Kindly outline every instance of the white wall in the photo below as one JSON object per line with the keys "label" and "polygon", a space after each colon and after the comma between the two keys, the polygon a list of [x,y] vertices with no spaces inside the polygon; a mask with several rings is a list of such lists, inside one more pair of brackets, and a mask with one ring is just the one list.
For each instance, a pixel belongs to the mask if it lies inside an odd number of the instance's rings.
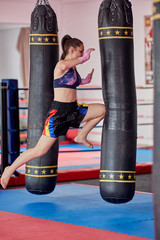
{"label": "white wall", "polygon": [[[91,66],[95,67],[95,72],[93,82],[93,84],[96,84],[100,77],[100,61],[98,40],[97,25],[97,17],[100,4],[102,0],[73,0],[75,1],[67,0],[50,0],[50,3],[55,11],[57,15],[59,28],[59,40],[64,34],[68,33],[72,35],[78,37],[84,41],[86,48],[92,46],[96,48],[96,51],[90,63]],[[144,16],[152,14],[152,0],[131,0],[132,4],[134,21],[134,33],[135,55],[135,71],[136,81],[137,85],[145,85],[144,66]],[[30,0],[1,0],[0,2],[1,6],[0,11],[0,24],[12,24],[29,25],[30,21],[30,15],[35,6],[35,2]],[[84,74],[88,70],[86,66],[82,69],[84,69]],[[3,44],[0,44],[0,52],[2,47],[3,49]],[[3,37],[1,32],[0,32],[2,39],[3,42]],[[8,39],[9,44],[10,39]]]}
{"label": "white wall", "polygon": [[7,78],[21,79],[20,78],[20,73],[19,68],[20,70],[19,53],[17,49],[16,50],[17,41],[20,29],[18,28],[16,29],[4,30],[0,30],[0,51],[1,55],[0,60],[0,79]]}
{"label": "white wall", "polygon": [[30,20],[30,14],[35,5],[36,1],[27,0],[0,0],[0,23],[9,24],[28,24]]}
{"label": "white wall", "polygon": [[144,86],[145,84],[145,62],[144,64],[145,55],[144,46],[145,48],[144,41],[144,16],[151,16],[152,14],[152,0],[133,0],[132,3],[132,7],[134,20],[133,25],[134,23],[134,42],[135,62],[135,74],[136,84],[139,86]]}
{"label": "white wall", "polygon": [[[66,34],[70,34],[71,36],[80,38],[83,41],[86,48],[93,47],[97,50],[92,55],[91,60],[82,66],[78,66],[78,69],[83,78],[93,67],[95,70],[92,85],[101,85],[101,74],[100,59],[97,24],[98,20],[98,13],[101,0],[50,0],[50,4],[55,11],[57,15],[59,31],[59,41]],[[152,13],[152,0],[131,0],[132,4],[134,23],[134,37],[135,59],[135,73],[136,85],[141,86],[145,86],[145,74],[144,51],[144,16],[151,15]],[[19,66],[19,54],[16,49],[16,44],[20,28],[19,29],[5,30],[0,30],[0,78],[5,78],[7,77],[20,79]],[[31,13],[35,5],[32,0],[0,0],[1,7],[0,10],[0,24],[25,25],[29,25]],[[102,95],[101,91],[83,91],[85,92],[79,91],[77,96],[82,99],[88,98],[97,99],[98,103],[100,98],[102,101]],[[152,92],[147,90],[146,92],[138,89],[137,94],[138,98],[152,98]],[[152,115],[152,110],[148,110],[147,108],[138,108],[138,114],[145,114],[150,111]],[[143,135],[147,132],[145,127],[139,127],[138,129],[139,135]],[[100,130],[93,130],[98,132],[95,136],[95,141],[100,141]],[[149,129],[149,138],[152,137],[152,128]],[[144,140],[143,143],[147,145],[151,143]],[[90,137],[93,139],[92,134]]]}
{"label": "white wall", "polygon": [[[144,63],[145,55],[144,32],[145,28],[144,27],[144,16],[151,16],[152,14],[152,1],[150,0],[133,0],[132,3],[133,10],[134,24],[134,36],[135,58],[135,73],[136,85],[145,87],[145,61]],[[137,141],[139,146],[153,146],[153,126],[151,125],[142,125],[138,126],[138,137]],[[153,123],[153,105],[138,105],[137,109],[139,118],[138,119],[138,123]],[[138,103],[153,102],[153,89],[137,89],[137,97]]]}

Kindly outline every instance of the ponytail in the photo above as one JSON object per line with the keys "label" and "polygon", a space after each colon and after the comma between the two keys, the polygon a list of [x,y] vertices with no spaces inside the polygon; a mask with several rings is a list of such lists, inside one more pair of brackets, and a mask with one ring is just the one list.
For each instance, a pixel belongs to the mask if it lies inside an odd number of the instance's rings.
{"label": "ponytail", "polygon": [[74,47],[74,48],[78,47],[82,44],[84,43],[80,40],[76,38],[72,38],[68,35],[65,35],[62,39],[61,43],[62,47],[62,50],[63,52],[61,56],[61,60],[65,59],[65,58],[68,53],[68,51],[70,47]]}

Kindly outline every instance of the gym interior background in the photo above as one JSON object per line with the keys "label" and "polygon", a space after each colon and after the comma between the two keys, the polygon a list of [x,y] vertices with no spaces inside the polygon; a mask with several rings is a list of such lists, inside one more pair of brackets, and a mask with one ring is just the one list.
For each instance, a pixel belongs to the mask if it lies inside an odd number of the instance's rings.
{"label": "gym interior background", "polygon": [[[134,35],[134,54],[135,76],[137,96],[138,124],[138,132],[137,147],[141,149],[153,149],[153,77],[151,56],[152,48],[152,25],[151,18],[153,9],[153,2],[150,0],[133,0],[132,3]],[[22,68],[23,44],[23,36],[25,39],[25,43],[29,50],[29,41],[27,44],[26,40],[29,33],[30,16],[37,1],[29,0],[0,0],[0,71],[0,79],[18,79],[18,83],[19,87],[28,87],[27,77],[28,71],[25,74]],[[50,4],[56,13],[58,22],[58,28],[59,42],[64,35],[68,34],[74,37],[80,38],[84,42],[85,48],[93,47],[96,49],[89,63],[87,63],[82,67],[78,65],[78,69],[81,76],[86,76],[94,67],[95,71],[90,87],[101,87],[101,67],[99,46],[98,33],[98,10],[102,0],[50,0]],[[102,91],[98,90],[96,91],[78,91],[78,97],[79,101],[88,103],[97,102],[103,102]],[[140,191],[152,192],[151,185],[151,174],[148,175],[145,174],[141,175],[137,175],[136,189]],[[100,145],[101,139],[101,127],[93,130],[89,136],[89,140],[93,142],[97,145]],[[78,183],[85,184],[98,185],[98,179],[92,180],[83,180]],[[27,99],[26,91],[21,91],[19,92],[21,100]],[[20,127],[26,127],[27,122],[25,117],[20,120]],[[21,115],[26,115],[25,111],[21,109]],[[147,237],[147,233],[146,233],[138,236]],[[148,215],[146,221],[149,221],[149,218],[154,218]],[[149,239],[153,239],[152,235],[148,235]],[[24,100],[23,105],[24,106],[28,105]],[[25,62],[25,66],[29,66],[29,64]],[[129,238],[125,238],[124,235],[122,239],[131,239]],[[150,156],[150,160],[153,161],[152,156]],[[29,54],[25,60],[29,59]]]}
{"label": "gym interior background", "polygon": [[[134,61],[135,69],[135,79],[137,88],[138,114],[138,138],[137,142],[138,146],[147,147],[153,146],[153,104],[153,86],[151,81],[147,81],[148,77],[150,78],[150,69],[148,72],[146,66],[150,60],[150,53],[147,49],[151,48],[151,39],[149,32],[151,27],[146,28],[146,17],[151,17],[152,13],[152,0],[133,0],[132,3],[134,35],[134,47],[135,57]],[[59,42],[66,33],[79,38],[84,42],[85,48],[94,47],[96,50],[89,63],[87,63],[83,66],[77,66],[81,76],[86,76],[90,72],[93,66],[95,70],[91,85],[96,86],[101,86],[101,70],[100,55],[98,37],[98,11],[101,1],[99,0],[55,0],[51,0],[50,4],[55,11],[57,16],[59,32],[58,30]],[[0,79],[9,78],[18,79],[18,83],[19,87],[28,86],[27,82],[28,80],[21,78],[27,78],[27,72],[21,74],[21,60],[23,57],[23,43],[27,38],[28,30],[23,28],[28,28],[30,23],[30,15],[34,7],[35,3],[33,0],[22,1],[18,0],[14,1],[8,0],[1,0],[0,17],[0,50],[1,54],[0,63]],[[78,98],[83,102],[87,101],[87,103],[96,102],[102,102],[102,91],[94,91],[94,98],[92,91],[78,91]],[[95,129],[89,137],[92,141],[101,143],[101,129]],[[23,97],[24,93],[22,90],[20,93]],[[21,124],[24,125],[23,120],[21,120]],[[27,65],[26,59],[24,65]],[[26,48],[27,42],[25,42],[25,46]],[[148,126],[144,124],[149,123]]]}

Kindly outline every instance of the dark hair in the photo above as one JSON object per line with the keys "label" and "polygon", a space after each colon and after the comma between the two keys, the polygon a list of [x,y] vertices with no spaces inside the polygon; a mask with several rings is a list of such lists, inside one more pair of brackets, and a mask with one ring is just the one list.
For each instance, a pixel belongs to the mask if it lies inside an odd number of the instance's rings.
{"label": "dark hair", "polygon": [[63,60],[66,56],[68,53],[68,51],[70,47],[74,47],[74,48],[78,47],[82,44],[84,43],[80,40],[76,38],[73,38],[68,35],[65,35],[62,39],[61,43],[63,52],[61,56],[61,60]]}

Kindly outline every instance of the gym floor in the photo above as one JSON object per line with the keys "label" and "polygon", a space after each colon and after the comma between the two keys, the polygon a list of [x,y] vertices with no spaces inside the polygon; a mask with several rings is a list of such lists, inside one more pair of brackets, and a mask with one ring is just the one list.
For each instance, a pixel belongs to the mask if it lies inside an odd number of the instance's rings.
{"label": "gym floor", "polygon": [[[4,190],[0,190],[0,238],[3,240],[26,240],[39,239],[48,240],[54,238],[57,240],[82,240],[86,240],[90,239],[97,240],[103,239],[108,240],[141,240],[154,239],[154,226],[153,207],[152,184],[152,173],[147,174],[137,174],[136,179],[136,192],[134,197],[130,202],[123,204],[113,204],[106,202],[101,198],[99,190],[99,179],[95,178],[89,179],[58,182],[55,189],[52,193],[45,195],[34,195],[25,190],[25,186],[15,187],[11,186]],[[60,151],[75,151],[80,150],[80,152],[69,153],[59,153],[59,172],[78,169],[79,174],[83,175],[85,169],[99,168],[100,158],[100,151],[94,151],[86,152],[84,146],[72,144],[60,146]],[[138,164],[151,164],[152,158],[152,150],[137,150],[137,158]],[[18,170],[24,173],[24,167]],[[99,149],[98,145],[95,149]]]}
{"label": "gym floor", "polygon": [[137,175],[136,190],[135,196],[129,203],[116,205],[108,203],[101,199],[99,192],[99,183],[98,179],[83,180],[57,183],[56,189],[51,193],[47,195],[35,195],[28,193],[24,187],[18,188],[9,187],[8,190],[0,190],[0,232],[2,240],[26,240],[39,239],[48,240],[54,238],[61,240],[72,240],[70,239],[79,240],[81,239],[86,240],[90,239],[97,240],[103,239],[108,240],[141,240],[154,239],[154,228],[153,211],[152,207],[153,203],[151,185],[151,174],[144,174],[140,175]]}

